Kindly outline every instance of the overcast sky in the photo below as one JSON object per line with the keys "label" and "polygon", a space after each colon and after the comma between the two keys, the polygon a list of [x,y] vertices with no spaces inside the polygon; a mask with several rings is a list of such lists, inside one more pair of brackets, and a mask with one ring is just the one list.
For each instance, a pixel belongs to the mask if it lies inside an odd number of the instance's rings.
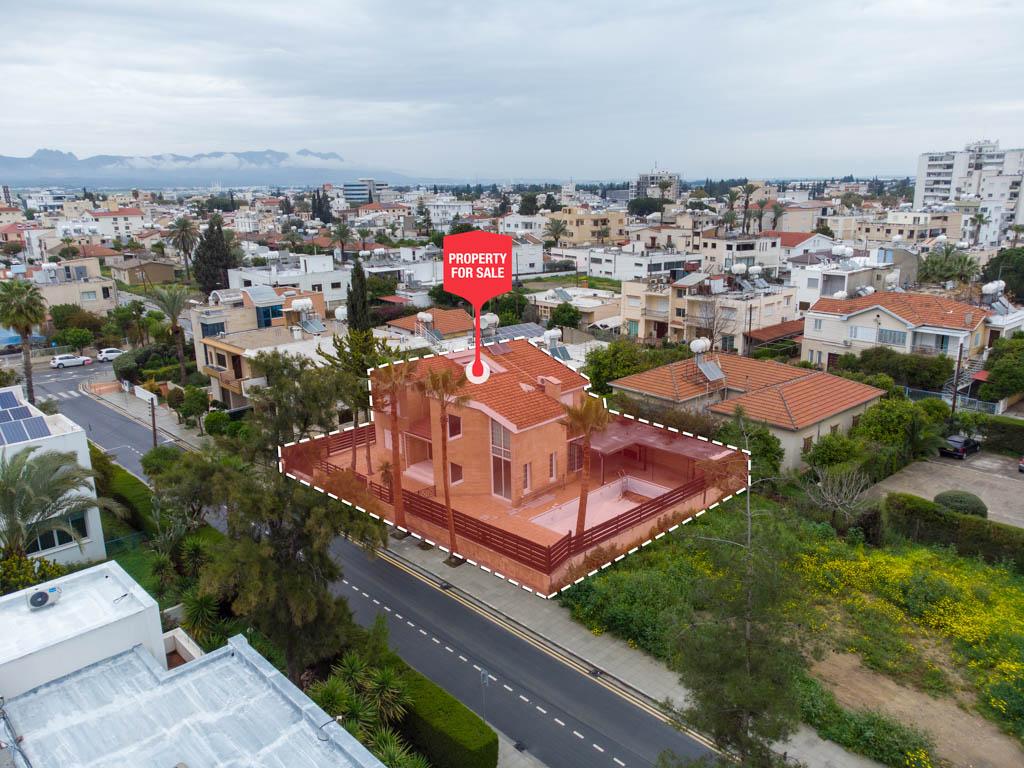
{"label": "overcast sky", "polygon": [[1024,3],[1007,0],[670,0],[461,2],[425,0],[261,2],[68,1],[7,4],[0,78],[0,155],[26,155],[43,146],[88,155],[266,149],[335,151],[359,166],[452,177],[624,178],[656,164],[695,177],[913,173],[920,151],[958,147],[974,138],[999,138],[1005,147],[1024,145],[1024,44]]}

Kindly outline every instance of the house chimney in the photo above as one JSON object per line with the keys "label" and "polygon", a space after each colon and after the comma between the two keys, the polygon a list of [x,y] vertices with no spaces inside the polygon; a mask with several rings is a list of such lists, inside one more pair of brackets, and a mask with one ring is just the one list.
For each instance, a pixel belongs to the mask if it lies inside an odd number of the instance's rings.
{"label": "house chimney", "polygon": [[562,383],[560,379],[549,376],[539,376],[538,383],[542,385],[544,389],[544,394],[548,397],[554,400],[559,400],[562,393]]}

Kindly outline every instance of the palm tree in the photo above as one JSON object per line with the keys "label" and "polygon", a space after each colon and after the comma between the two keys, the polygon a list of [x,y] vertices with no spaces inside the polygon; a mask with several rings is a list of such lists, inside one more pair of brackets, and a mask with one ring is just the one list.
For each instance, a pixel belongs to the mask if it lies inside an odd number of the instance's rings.
{"label": "palm tree", "polygon": [[566,220],[553,218],[548,220],[544,232],[547,239],[553,241],[558,247],[561,243],[561,239],[568,233],[568,226]]}
{"label": "palm tree", "polygon": [[758,222],[758,232],[763,231],[763,221],[767,211],[768,199],[762,198],[755,202],[758,208],[757,220]]}
{"label": "palm tree", "polygon": [[739,198],[739,194],[735,189],[730,189],[727,194],[727,202],[728,210],[730,211],[734,210],[735,203]]}
{"label": "palm tree", "polygon": [[671,185],[670,181],[663,179],[658,182],[657,185],[660,191],[660,195],[661,199],[665,199],[665,193]]}
{"label": "palm tree", "polygon": [[1010,226],[1009,230],[1013,233],[1011,243],[1011,248],[1017,248],[1018,241],[1019,237],[1024,231],[1024,225],[1015,224]]}
{"label": "palm tree", "polygon": [[722,218],[727,230],[731,228],[735,225],[737,218],[737,213],[733,210],[728,210],[723,214]]}
{"label": "palm tree", "polygon": [[376,370],[376,381],[381,397],[374,399],[374,407],[389,415],[390,420],[392,483],[391,481],[392,503],[395,513],[395,525],[405,528],[402,482],[402,466],[400,445],[399,410],[399,402],[401,395],[413,380],[417,364],[416,361],[392,361],[387,365]]}
{"label": "palm tree", "polygon": [[364,250],[366,249],[366,242],[367,238],[371,236],[372,232],[369,228],[361,227],[356,230],[361,240],[361,249]]}
{"label": "palm tree", "polygon": [[921,282],[944,282],[948,280],[955,280],[962,283],[969,282],[980,274],[981,268],[976,258],[958,249],[952,243],[945,243],[941,248],[930,253],[920,266],[918,278]]}
{"label": "palm tree", "polygon": [[750,196],[756,191],[757,187],[751,183],[747,183],[742,188],[744,200],[742,230],[746,234],[749,214]]}
{"label": "palm tree", "polygon": [[331,231],[331,242],[337,244],[341,253],[341,263],[345,264],[345,246],[352,241],[352,229],[345,223],[340,221],[334,225]]}
{"label": "palm tree", "polygon": [[596,232],[598,239],[599,243],[603,244],[605,240],[610,234],[610,227],[600,227]]}
{"label": "palm tree", "polygon": [[582,458],[582,467],[580,477],[580,493],[575,536],[582,537],[586,526],[586,515],[591,468],[591,436],[606,429],[610,421],[610,415],[599,398],[584,396],[582,401],[578,406],[564,405],[565,415],[562,421],[571,436],[581,436]]}
{"label": "palm tree", "polygon": [[303,242],[302,237],[294,228],[290,229],[284,234],[283,239],[293,248]]}
{"label": "palm tree", "polygon": [[79,249],[74,244],[73,238],[66,236],[61,239],[62,246],[57,255],[62,259],[69,259],[77,257],[79,253]]}
{"label": "palm tree", "polygon": [[974,245],[978,245],[980,240],[981,228],[991,222],[990,218],[983,212],[979,211],[972,216],[970,220],[974,227]]}
{"label": "palm tree", "polygon": [[108,498],[95,498],[91,492],[94,473],[79,466],[74,453],[49,451],[33,455],[37,448],[30,447],[11,455],[0,455],[0,552],[5,556],[26,556],[29,545],[41,535],[51,532],[62,532],[79,544],[82,537],[71,524],[71,518],[95,507],[105,509],[122,518],[126,514],[123,507]]}
{"label": "palm tree", "polygon": [[188,288],[177,284],[163,286],[156,286],[149,297],[168,318],[170,323],[170,331],[175,343],[179,365],[180,379],[179,383],[183,386],[187,383],[187,377],[184,352],[184,334],[179,322],[179,317],[187,308],[190,295]]}
{"label": "palm tree", "polygon": [[453,406],[463,406],[469,399],[468,395],[460,394],[466,382],[466,374],[460,369],[457,376],[453,374],[452,369],[448,368],[440,371],[432,371],[416,383],[417,389],[429,397],[437,400],[439,404],[441,435],[441,462],[443,478],[443,489],[449,537],[449,559],[454,562],[456,549],[456,538],[453,511],[450,498],[450,472],[448,460],[449,409]]}
{"label": "palm tree", "polygon": [[169,227],[171,244],[183,255],[186,276],[186,282],[191,282],[190,265],[190,257],[199,242],[200,235],[197,225],[188,216],[180,216]]}
{"label": "palm tree", "polygon": [[38,286],[28,281],[14,279],[0,282],[0,324],[10,328],[19,334],[21,340],[23,372],[26,383],[27,398],[30,403],[35,403],[34,386],[32,375],[30,339],[33,327],[40,325],[46,318],[47,312],[45,302]]}
{"label": "palm tree", "polygon": [[775,202],[772,207],[773,218],[772,229],[779,230],[781,222],[785,212],[785,206],[778,202]]}

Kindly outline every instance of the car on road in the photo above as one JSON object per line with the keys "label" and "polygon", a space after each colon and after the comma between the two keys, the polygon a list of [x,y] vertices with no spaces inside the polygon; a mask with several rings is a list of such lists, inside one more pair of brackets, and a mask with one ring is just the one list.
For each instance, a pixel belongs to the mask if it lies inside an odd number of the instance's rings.
{"label": "car on road", "polygon": [[102,362],[112,361],[124,353],[124,350],[116,348],[104,348],[99,350],[97,357],[98,360]]}
{"label": "car on road", "polygon": [[939,454],[963,460],[969,455],[981,450],[981,443],[972,438],[960,435],[952,435],[944,439],[944,444],[939,447]]}
{"label": "car on road", "polygon": [[70,354],[62,354],[51,357],[50,364],[50,368],[61,368],[88,365],[92,364],[92,358],[86,356]]}
{"label": "car on road", "polygon": [[1021,457],[1018,464],[1018,471],[1022,473],[1024,473],[1024,457]]}

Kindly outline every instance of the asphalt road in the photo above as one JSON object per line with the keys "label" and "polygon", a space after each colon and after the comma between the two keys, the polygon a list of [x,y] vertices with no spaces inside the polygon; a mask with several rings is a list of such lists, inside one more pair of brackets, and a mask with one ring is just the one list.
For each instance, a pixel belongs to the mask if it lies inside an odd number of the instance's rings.
{"label": "asphalt road", "polygon": [[346,579],[336,588],[346,597],[358,622],[369,626],[380,613],[388,619],[391,646],[412,665],[552,768],[617,768],[653,765],[659,753],[669,748],[681,757],[699,757],[709,753],[706,747],[643,710],[593,678],[574,669],[443,592],[378,557],[374,559],[350,542],[338,540],[332,550],[343,566]]}
{"label": "asphalt road", "polygon": [[[36,369],[33,377],[37,402],[43,399],[56,401],[60,412],[85,429],[89,438],[111,455],[116,462],[138,476],[144,477],[140,461],[142,455],[152,448],[152,435],[151,431],[129,418],[84,394],[79,389],[78,385],[112,364],[95,361],[92,365],[58,370]],[[161,435],[160,442],[168,442]]]}

